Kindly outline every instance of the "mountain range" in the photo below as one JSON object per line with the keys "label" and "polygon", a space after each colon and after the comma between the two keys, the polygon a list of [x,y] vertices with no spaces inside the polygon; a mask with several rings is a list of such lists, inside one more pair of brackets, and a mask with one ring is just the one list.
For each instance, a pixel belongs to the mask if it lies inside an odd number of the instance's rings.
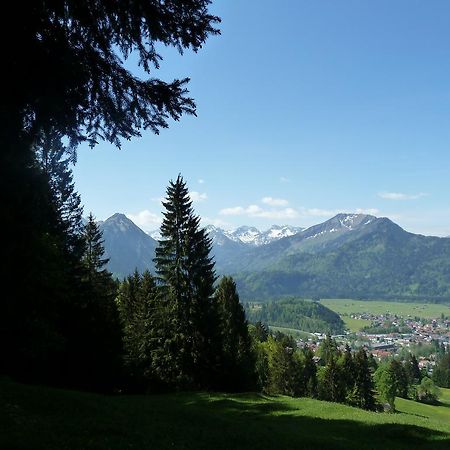
{"label": "mountain range", "polygon": [[[231,274],[235,278],[242,300],[264,300],[285,296],[414,299],[445,301],[450,299],[450,239],[413,234],[404,230],[389,219],[362,214],[339,214],[329,220],[306,229],[295,227],[273,225],[269,230],[262,232],[253,227],[242,226],[232,232],[209,225],[207,230],[213,242],[213,251],[218,275]],[[106,255],[110,258],[109,269],[119,277],[129,274],[136,268],[141,271],[145,269],[154,270],[153,259],[157,241],[139,228],[123,214],[116,214],[100,224],[103,233]]]}

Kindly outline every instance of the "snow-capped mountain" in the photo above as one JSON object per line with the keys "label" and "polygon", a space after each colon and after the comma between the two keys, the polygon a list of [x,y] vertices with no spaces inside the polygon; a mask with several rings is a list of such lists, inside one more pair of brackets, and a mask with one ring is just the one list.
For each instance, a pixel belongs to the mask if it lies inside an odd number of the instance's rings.
{"label": "snow-capped mountain", "polygon": [[270,243],[276,240],[290,236],[296,235],[304,230],[304,228],[285,225],[281,226],[277,225],[272,225],[269,229],[261,233],[258,245],[262,245]]}
{"label": "snow-capped mountain", "polygon": [[160,229],[158,229],[148,232],[146,233],[155,240],[157,241],[160,240],[161,236]]}
{"label": "snow-capped mountain", "polygon": [[243,226],[231,231],[221,229],[212,225],[208,225],[206,228],[215,245],[224,245],[230,241],[245,245],[258,246],[265,245],[288,236],[292,236],[302,231],[304,228],[285,225],[272,225],[268,230],[262,231],[254,227],[247,226]]}
{"label": "snow-capped mountain", "polygon": [[[237,283],[241,299],[268,299],[288,295],[331,298],[425,298],[448,299],[450,295],[450,239],[418,235],[407,232],[387,218],[382,218],[361,214],[339,214],[329,220],[300,231],[296,228],[275,226],[263,232],[251,227],[241,227],[233,231],[227,231],[210,225],[206,228],[213,241],[211,253],[215,262],[215,267],[217,275],[232,274]],[[153,260],[157,243],[149,234],[145,233],[123,214],[116,214],[101,224],[109,270],[119,277],[126,276],[136,269],[154,271]]]}

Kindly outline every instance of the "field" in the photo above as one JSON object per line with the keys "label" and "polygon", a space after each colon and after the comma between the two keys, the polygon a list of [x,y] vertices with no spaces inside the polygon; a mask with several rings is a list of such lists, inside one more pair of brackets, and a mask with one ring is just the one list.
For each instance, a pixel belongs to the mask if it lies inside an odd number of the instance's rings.
{"label": "field", "polygon": [[409,449],[437,450],[450,448],[450,391],[445,391],[445,404],[439,407],[418,404],[410,401],[397,399],[397,406],[401,412],[394,414],[368,412],[346,406],[303,398],[271,397],[255,394],[233,394],[184,393],[142,396],[106,396],[47,388],[20,385],[3,379],[0,383],[0,449],[56,449],[233,449]]}
{"label": "field", "polygon": [[347,327],[351,331],[357,331],[364,326],[369,325],[369,322],[364,320],[351,318],[349,314],[356,313],[360,313],[383,314],[388,312],[394,314],[405,317],[409,316],[430,319],[440,317],[442,313],[446,316],[450,316],[450,306],[445,304],[415,303],[384,301],[366,301],[346,299],[324,299],[319,301],[325,306],[338,313],[344,321]]}
{"label": "field", "polygon": [[312,335],[311,333],[305,332],[297,329],[291,328],[273,326],[269,326],[269,327],[272,332],[276,332],[278,331],[285,334],[289,335],[295,338],[302,339],[307,339],[311,337]]}

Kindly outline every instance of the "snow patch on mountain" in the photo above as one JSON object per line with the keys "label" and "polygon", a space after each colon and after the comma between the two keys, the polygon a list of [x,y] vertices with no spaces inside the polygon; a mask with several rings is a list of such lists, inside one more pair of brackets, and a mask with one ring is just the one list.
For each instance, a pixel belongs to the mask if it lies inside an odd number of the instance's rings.
{"label": "snow patch on mountain", "polygon": [[219,245],[223,245],[228,241],[232,241],[236,243],[254,246],[259,246],[268,244],[272,242],[301,232],[303,228],[284,225],[273,225],[267,230],[261,231],[255,227],[246,226],[242,226],[234,230],[225,230],[209,224],[206,229],[212,239],[214,244]]}

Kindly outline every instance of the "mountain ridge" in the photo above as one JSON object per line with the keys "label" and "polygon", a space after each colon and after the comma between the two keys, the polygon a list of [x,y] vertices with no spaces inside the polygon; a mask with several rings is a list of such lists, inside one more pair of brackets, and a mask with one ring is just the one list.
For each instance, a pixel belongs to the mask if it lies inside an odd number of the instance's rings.
{"label": "mountain ridge", "polygon": [[[409,298],[450,299],[450,239],[414,234],[406,231],[386,217],[376,217],[371,215],[341,213],[324,222],[295,232],[291,226],[286,236],[280,233],[272,239],[255,243],[255,239],[240,239],[235,236],[260,236],[261,232],[253,227],[240,227],[232,232],[225,232],[220,228],[208,225],[207,230],[213,242],[212,250],[218,275],[230,274],[235,278],[242,299],[255,300],[286,296],[372,298]],[[116,214],[100,224],[104,237],[106,254],[110,259],[108,269],[121,278],[137,269],[154,271],[153,259],[157,241],[138,227],[123,214]],[[283,226],[273,226],[268,231],[283,230]],[[238,231],[233,237],[229,234]]]}

